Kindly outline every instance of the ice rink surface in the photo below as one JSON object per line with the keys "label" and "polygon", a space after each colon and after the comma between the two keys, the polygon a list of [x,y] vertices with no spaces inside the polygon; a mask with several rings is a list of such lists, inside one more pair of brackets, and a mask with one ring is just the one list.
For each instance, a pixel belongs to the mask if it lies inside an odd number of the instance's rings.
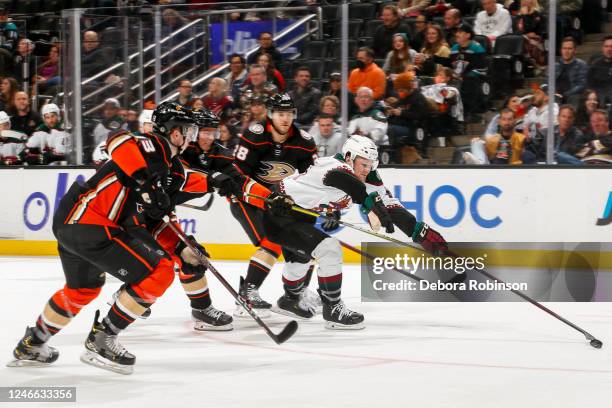
{"label": "ice rink surface", "polygon": [[[284,345],[276,346],[253,321],[236,321],[232,332],[193,332],[187,299],[178,280],[154,306],[150,319],[137,321],[121,335],[122,342],[137,358],[134,375],[123,376],[83,364],[78,360],[96,308],[107,311],[107,302],[120,283],[110,276],[100,297],[89,305],[50,343],[61,351],[59,359],[53,366],[44,368],[0,368],[0,386],[77,386],[77,407],[266,407],[368,407],[589,407],[610,407],[612,380],[612,303],[552,303],[547,305],[604,341],[604,347],[599,350],[591,348],[582,335],[527,303],[360,303],[359,268],[356,264],[344,267],[343,298],[350,307],[365,314],[367,329],[360,331],[327,331],[320,316],[300,324],[297,334]],[[12,350],[28,325],[33,325],[48,298],[65,283],[58,258],[1,257],[0,300],[1,319],[0,342],[4,362],[11,360]],[[233,310],[232,299],[211,274],[209,280],[214,306],[229,312]],[[260,292],[267,301],[276,300],[282,291],[280,276],[281,265],[277,265]],[[216,267],[237,286],[238,275],[246,271],[246,262],[215,262]],[[266,320],[276,332],[287,322],[288,318],[275,314]],[[33,403],[10,403],[3,406],[37,406]],[[72,406],[76,404],[42,403],[41,406]]]}

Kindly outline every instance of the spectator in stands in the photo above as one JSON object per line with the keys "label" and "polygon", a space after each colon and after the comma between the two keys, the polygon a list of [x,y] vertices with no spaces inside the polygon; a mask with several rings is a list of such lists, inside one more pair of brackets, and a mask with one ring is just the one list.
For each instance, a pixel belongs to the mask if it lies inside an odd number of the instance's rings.
{"label": "spectator in stands", "polygon": [[21,132],[11,130],[11,121],[7,113],[3,111],[0,111],[0,143],[0,163],[4,165],[17,165],[21,164],[21,160],[20,156],[25,147],[25,143],[27,139],[27,135]]}
{"label": "spectator in stands", "polygon": [[256,64],[252,64],[249,69],[249,83],[240,88],[240,95],[236,98],[234,98],[235,101],[239,101],[239,103],[244,112],[248,112],[251,98],[255,96],[261,96],[264,104],[268,97],[278,92],[277,86],[268,81],[266,72],[263,66]]}
{"label": "spectator in stands", "polygon": [[231,113],[231,107],[233,102],[232,98],[228,94],[228,89],[226,81],[222,78],[216,77],[211,79],[208,85],[208,91],[201,97],[203,106],[211,111],[222,120],[227,120]]}
{"label": "spectator in stands", "polygon": [[538,68],[542,66],[546,65],[546,52],[544,48],[543,38],[545,34],[545,23],[538,0],[520,0],[520,8],[514,22],[514,33],[523,35],[525,39],[525,45],[526,51],[533,64]]}
{"label": "spectator in stands", "polygon": [[119,101],[114,98],[109,98],[105,100],[103,110],[103,117],[101,122],[94,128],[93,135],[93,145],[96,146],[105,141],[110,133],[123,129],[127,129],[127,125],[123,119],[118,114],[120,107]]}
{"label": "spectator in stands", "polygon": [[11,76],[15,78],[20,84],[25,83],[30,84],[36,73],[35,69],[36,67],[35,59],[32,54],[34,47],[34,43],[30,40],[26,38],[20,38],[17,48],[13,58],[13,71]]}
{"label": "spectator in stands", "polygon": [[[529,101],[532,99],[532,94],[522,99],[516,92],[506,99],[502,105],[502,108],[507,108],[511,110],[515,113],[515,129],[520,132],[522,132],[523,126],[523,120],[527,110],[528,105],[530,105]],[[483,136],[494,134],[498,132],[500,116],[498,112],[489,122]]]}
{"label": "spectator in stands", "polygon": [[419,50],[423,47],[425,40],[427,29],[427,20],[426,15],[422,14],[417,16],[414,22],[414,30],[413,35],[410,42],[410,46],[415,50]]}
{"label": "spectator in stands", "polygon": [[576,40],[572,37],[565,37],[561,43],[561,57],[556,64],[556,92],[562,96],[564,101],[577,107],[579,99],[586,87],[588,70],[586,62],[580,59],[576,58]]}
{"label": "spectator in stands", "polygon": [[322,95],[324,96],[329,95],[337,97],[340,100],[342,91],[341,93],[342,78],[340,72],[332,72],[329,76],[329,89]]}
{"label": "spectator in stands", "polygon": [[105,52],[100,46],[98,35],[95,31],[86,31],[83,35],[82,43],[81,66],[83,78],[88,78],[93,76],[109,66],[109,53]]}
{"label": "spectator in stands", "polygon": [[261,53],[265,53],[270,54],[274,63],[275,67],[280,68],[282,65],[282,54],[276,48],[273,41],[273,36],[271,32],[264,31],[259,34],[259,48],[253,53],[248,57],[247,62],[249,65],[254,64]]}
{"label": "spectator in stands", "polygon": [[302,128],[302,127],[311,126],[318,113],[318,107],[321,96],[321,91],[313,87],[310,82],[311,78],[311,73],[309,68],[305,66],[300,66],[295,71],[294,79],[295,81],[295,87],[289,93],[293,100],[297,110],[297,117],[295,121],[296,125]]}
{"label": "spectator in stands", "polygon": [[[582,164],[582,161],[575,156],[589,140],[579,129],[574,126],[575,110],[573,105],[564,105],[559,108],[558,125],[554,130],[554,152],[555,160],[560,164]],[[542,134],[547,134],[548,129],[542,129]],[[541,155],[545,155],[545,150],[543,150]]]}
{"label": "spectator in stands", "polygon": [[41,112],[44,123],[38,126],[26,143],[23,160],[29,164],[66,164],[67,156],[70,152],[70,147],[71,143],[70,134],[66,132],[61,125],[60,116],[60,109],[56,104],[50,103],[42,107]]}
{"label": "spectator in stands", "polygon": [[[535,89],[532,101],[532,106],[527,112],[524,118],[524,124],[523,131],[528,138],[535,138],[537,133],[541,133],[541,129],[548,127],[548,119],[550,103],[548,95],[548,87],[545,83]],[[557,126],[557,120],[559,109],[557,102],[552,101],[554,116],[554,126]]]}
{"label": "spectator in stands", "polygon": [[27,93],[19,91],[14,94],[14,107],[7,112],[11,117],[11,126],[13,130],[22,132],[29,136],[42,122],[40,115],[38,113],[31,110],[29,97]]}
{"label": "spectator in stands", "polygon": [[356,54],[356,60],[357,67],[351,71],[348,82],[348,90],[352,93],[356,93],[357,89],[363,86],[370,88],[373,92],[373,96],[375,100],[379,100],[383,98],[385,94],[386,84],[385,73],[374,61],[374,54],[373,50],[367,47],[360,47]]}
{"label": "spectator in stands", "polygon": [[193,96],[192,92],[193,86],[190,80],[183,79],[179,81],[179,85],[177,88],[178,95],[174,101],[179,104],[186,107],[190,107],[193,101]]}
{"label": "spectator in stands", "polygon": [[234,127],[229,125],[225,122],[221,122],[219,129],[219,136],[218,143],[224,147],[228,149],[233,150],[238,143],[239,139]]}
{"label": "spectator in stands", "polygon": [[576,113],[576,118],[575,122],[577,127],[585,134],[590,132],[590,118],[592,113],[596,110],[601,108],[601,104],[600,99],[598,95],[595,91],[591,89],[586,89],[582,94],[580,99],[578,103],[578,107]]}
{"label": "spectator in stands", "polygon": [[477,13],[474,28],[474,33],[478,35],[483,35],[488,37],[493,45],[496,38],[502,35],[512,33],[512,19],[509,12],[500,4],[499,4],[494,0],[481,0],[481,3],[483,10]]}
{"label": "spectator in stands", "polygon": [[427,102],[425,98],[416,87],[414,73],[407,72],[397,76],[393,83],[394,90],[397,94],[399,98],[387,98],[386,103],[388,107],[386,112],[388,119],[388,132],[390,144],[397,149],[405,145],[418,146],[423,149],[424,140],[417,140],[416,129],[427,116],[428,112]]}
{"label": "spectator in stands", "polygon": [[265,121],[267,113],[266,106],[266,100],[267,98],[262,95],[254,95],[250,101],[249,106],[247,111],[243,111],[243,116],[242,120],[243,124],[243,131],[247,129],[250,125],[256,122],[261,122]]}
{"label": "spectator in stands", "polygon": [[229,72],[224,78],[226,81],[231,94],[236,95],[239,89],[243,86],[248,74],[246,67],[246,60],[241,56],[237,54],[233,54],[229,56]]}
{"label": "spectator in stands", "polygon": [[592,132],[586,136],[590,141],[575,155],[580,158],[586,163],[601,163],[612,164],[612,132],[610,131],[608,111],[598,109],[591,114],[591,126]]}
{"label": "spectator in stands", "polygon": [[417,52],[411,48],[406,34],[402,33],[398,33],[393,36],[392,45],[392,50],[387,54],[383,68],[383,70],[390,80],[393,81],[397,75],[406,71],[414,65]]}
{"label": "spectator in stands", "polygon": [[161,37],[169,39],[161,45],[162,53],[171,52],[170,56],[170,60],[178,59],[177,57],[187,55],[191,50],[191,46],[187,44],[180,47],[179,49],[172,51],[173,48],[182,43],[192,38],[194,33],[192,28],[183,29],[183,30],[173,35],[172,34],[183,28],[187,24],[189,23],[189,20],[185,18],[176,10],[169,8],[164,8],[162,12],[162,18]]}
{"label": "spectator in stands", "polygon": [[434,0],[425,10],[428,16],[432,16],[443,15],[448,10],[452,8],[458,9],[461,13],[466,14],[470,13],[472,8],[472,3],[466,0],[451,0],[447,2],[447,0]]}
{"label": "spectator in stands", "polygon": [[[256,63],[264,67],[268,80],[274,84],[277,88],[279,92],[284,92],[286,85],[285,80],[282,74],[275,67],[275,65],[271,58],[270,54],[268,54],[263,52],[259,54]],[[247,78],[246,83],[249,83],[249,78]]]}
{"label": "spectator in stands", "polygon": [[0,83],[0,110],[7,112],[14,108],[14,99],[15,93],[19,90],[19,86],[17,82],[14,78],[10,77],[4,77]]}
{"label": "spectator in stands", "polygon": [[[434,85],[422,86],[421,92],[426,98],[430,104],[434,109],[436,113],[440,114],[449,113],[450,117],[459,122],[464,122],[463,106],[459,90],[455,87],[451,85],[452,75],[452,69],[440,66],[434,78]],[[441,122],[445,125],[448,124]]]}
{"label": "spectator in stands", "polygon": [[522,157],[525,147],[525,135],[515,131],[515,113],[510,109],[505,108],[500,111],[499,128],[497,134],[485,136],[485,147],[488,160],[491,164],[523,164]]}
{"label": "spectator in stands", "polygon": [[455,39],[457,28],[463,24],[461,11],[455,8],[451,8],[445,12],[444,17],[444,29],[446,42],[451,46],[455,43]]}
{"label": "spectator in stands", "polygon": [[399,0],[397,6],[400,17],[414,17],[422,15],[427,6],[430,4],[431,0]]}
{"label": "spectator in stands", "polygon": [[344,140],[340,126],[334,122],[334,118],[332,115],[322,114],[318,116],[318,117],[314,125],[310,128],[308,132],[317,146],[317,155],[320,157],[324,157],[333,156],[341,152]]}
{"label": "spectator in stands", "polygon": [[392,48],[392,38],[395,33],[406,33],[409,39],[412,37],[410,27],[405,23],[401,21],[397,7],[393,5],[387,5],[383,7],[380,17],[383,23],[383,24],[376,29],[372,43],[372,49],[375,50],[375,58],[385,58],[387,54]]}
{"label": "spectator in stands", "polygon": [[193,98],[191,101],[191,109],[194,111],[199,111],[203,109],[204,107],[204,103],[202,99],[203,98]]}
{"label": "spectator in stands", "polygon": [[450,66],[450,48],[444,38],[442,28],[436,24],[432,24],[427,27],[424,45],[420,52],[415,59],[416,67],[418,71],[419,75],[433,76],[437,71],[440,66]]}
{"label": "spectator in stands", "polygon": [[461,88],[460,88],[466,112],[470,114],[476,111],[481,104],[481,81],[486,71],[485,49],[477,42],[472,39],[474,34],[472,27],[469,24],[463,23],[456,30],[456,42],[451,49],[451,64],[454,70],[454,74],[462,80]]}
{"label": "spectator in stands", "polygon": [[6,6],[2,5],[0,7],[0,76],[6,76],[11,72],[12,68],[13,52],[17,49],[18,31],[17,26],[10,20]]}
{"label": "spectator in stands", "polygon": [[366,87],[361,87],[356,91],[355,103],[358,108],[358,112],[352,116],[347,129],[348,134],[352,135],[356,134],[368,137],[374,141],[378,146],[389,145],[389,139],[387,135],[387,118],[385,113],[375,101],[373,97],[373,93],[371,89]]}
{"label": "spectator in stands", "polygon": [[591,64],[588,73],[588,86],[596,91],[604,103],[612,102],[612,35],[608,35],[603,39],[602,52],[602,56]]}
{"label": "spectator in stands", "polygon": [[38,68],[36,79],[40,92],[44,92],[49,90],[53,87],[61,85],[61,74],[59,70],[59,47],[55,45],[50,47],[48,56]]}
{"label": "spectator in stands", "polygon": [[332,95],[323,96],[320,100],[319,105],[319,110],[320,114],[318,115],[324,114],[333,117],[336,122],[339,120],[340,112],[341,107],[339,98]]}

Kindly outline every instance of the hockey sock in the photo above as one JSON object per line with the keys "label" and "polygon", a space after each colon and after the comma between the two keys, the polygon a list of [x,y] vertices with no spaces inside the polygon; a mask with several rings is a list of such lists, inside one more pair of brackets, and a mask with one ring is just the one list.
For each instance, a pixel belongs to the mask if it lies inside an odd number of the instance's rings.
{"label": "hockey sock", "polygon": [[311,281],[315,266],[314,262],[312,265],[311,263],[306,274],[304,282],[304,286],[307,287],[309,286]]}
{"label": "hockey sock", "polygon": [[120,292],[107,315],[103,320],[102,323],[106,332],[110,334],[119,334],[119,332],[126,328],[136,319],[144,313],[146,309],[150,307],[151,303],[144,302],[133,289],[130,284]]}
{"label": "hockey sock", "polygon": [[304,287],[306,277],[309,264],[305,264],[293,262],[286,262],[283,272],[282,278],[284,286],[286,292],[291,295],[298,296],[302,291]]}
{"label": "hockey sock", "polygon": [[39,317],[33,330],[34,336],[34,343],[40,344],[47,341],[69,323],[73,317],[77,315],[83,307],[96,297],[100,292],[102,288],[86,288],[76,289],[65,286],[61,290],[57,291],[49,300]]}
{"label": "hockey sock", "polygon": [[187,296],[190,300],[190,304],[193,309],[198,309],[200,310],[205,309],[212,304],[206,277],[202,275],[185,275],[181,272],[179,275],[180,281]]}
{"label": "hockey sock", "polygon": [[337,239],[329,237],[321,241],[314,250],[312,254],[314,258],[318,260],[319,267],[318,272],[318,283],[323,300],[328,303],[335,303],[340,300],[342,280],[342,274],[341,270],[342,260],[342,254],[341,247]]}
{"label": "hockey sock", "polygon": [[248,284],[252,284],[259,288],[268,275],[275,263],[279,255],[274,255],[261,247],[253,256],[250,260],[245,281]]}

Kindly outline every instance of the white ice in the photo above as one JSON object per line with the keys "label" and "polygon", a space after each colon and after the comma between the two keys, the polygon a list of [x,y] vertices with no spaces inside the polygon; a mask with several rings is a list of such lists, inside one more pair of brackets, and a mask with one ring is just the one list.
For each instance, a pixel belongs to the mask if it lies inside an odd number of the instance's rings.
{"label": "white ice", "polygon": [[[61,351],[60,358],[53,366],[44,368],[0,368],[0,386],[76,386],[79,407],[277,407],[454,407],[609,407],[612,382],[612,335],[612,303],[552,303],[547,305],[605,341],[601,350],[591,348],[580,334],[527,303],[361,303],[359,295],[359,266],[349,265],[344,268],[343,298],[350,307],[365,314],[367,327],[364,331],[327,331],[320,316],[311,321],[301,322],[297,334],[284,345],[276,346],[253,321],[237,321],[232,332],[196,332],[192,330],[188,303],[178,280],[154,306],[149,320],[138,320],[122,334],[122,343],[138,357],[134,374],[126,377],[80,363],[79,357],[96,308],[108,309],[106,302],[120,283],[109,277],[103,293],[50,342]],[[49,297],[65,283],[58,258],[0,257],[1,312],[0,350],[5,361],[10,360],[12,350],[28,325],[32,325]],[[233,305],[229,295],[211,274],[209,280],[213,301],[218,308],[231,312]],[[280,270],[282,266],[277,264],[261,290],[262,296],[271,301],[281,294]],[[245,262],[216,262],[217,268],[235,284],[246,268]],[[277,332],[289,319],[275,314],[268,322]]]}

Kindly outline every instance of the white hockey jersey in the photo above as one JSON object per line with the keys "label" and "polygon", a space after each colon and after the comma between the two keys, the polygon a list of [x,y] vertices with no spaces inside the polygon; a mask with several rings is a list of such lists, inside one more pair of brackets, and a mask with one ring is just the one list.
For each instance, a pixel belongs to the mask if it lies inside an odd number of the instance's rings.
{"label": "white hockey jersey", "polygon": [[71,141],[70,134],[60,129],[50,129],[50,131],[40,130],[35,131],[26,143],[26,148],[37,148],[41,151],[49,150],[59,156],[64,156],[70,151]]}
{"label": "white hockey jersey", "polygon": [[495,13],[489,16],[486,11],[483,10],[478,13],[475,20],[474,33],[480,35],[484,35],[488,37],[498,37],[502,35],[512,33],[512,18],[508,10],[504,8],[501,4],[497,4],[497,9]]}
{"label": "white hockey jersey", "polygon": [[25,143],[27,139],[27,135],[23,133],[12,130],[2,130],[0,133],[0,159],[11,158],[15,158],[19,156],[25,147]]}
{"label": "white hockey jersey", "polygon": [[314,165],[310,166],[306,172],[300,174],[296,173],[284,179],[280,182],[279,187],[282,192],[291,196],[295,203],[301,207],[308,209],[315,209],[320,210],[327,206],[340,210],[348,208],[352,205],[352,200],[348,194],[341,190],[324,184],[325,178],[330,171],[338,169],[352,174],[353,170],[349,165],[334,157],[322,157],[315,160]]}

